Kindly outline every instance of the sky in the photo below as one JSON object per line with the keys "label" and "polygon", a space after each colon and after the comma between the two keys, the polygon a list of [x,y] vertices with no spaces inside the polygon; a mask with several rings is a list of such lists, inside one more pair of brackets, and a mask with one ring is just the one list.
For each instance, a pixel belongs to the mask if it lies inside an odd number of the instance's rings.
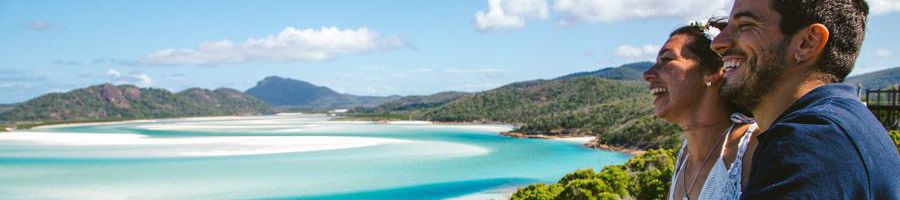
{"label": "sky", "polygon": [[[267,76],[287,77],[329,87],[340,92],[358,95],[425,95],[445,91],[482,91],[519,81],[553,78],[571,73],[596,70],[633,62],[654,60],[655,53],[671,31],[693,20],[702,20],[711,16],[726,16],[731,6],[731,0],[638,0],[620,1],[598,0],[445,0],[439,1],[399,0],[383,1],[361,0],[315,0],[293,1],[267,0],[145,0],[123,1],[89,0],[81,1],[59,0],[0,0],[0,104],[21,102],[51,92],[62,92],[103,83],[125,84],[166,89],[175,92],[194,87],[212,89],[224,87],[246,90]],[[900,0],[870,0],[871,11],[865,43],[853,75],[900,66],[900,25]]]}

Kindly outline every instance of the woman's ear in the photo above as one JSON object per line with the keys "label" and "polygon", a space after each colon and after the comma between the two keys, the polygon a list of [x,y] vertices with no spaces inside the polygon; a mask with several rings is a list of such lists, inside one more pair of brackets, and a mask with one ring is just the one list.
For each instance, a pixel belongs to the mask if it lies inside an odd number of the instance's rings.
{"label": "woman's ear", "polygon": [[711,83],[709,84],[714,85],[716,84],[723,79],[724,71],[724,69],[722,68],[718,68],[718,70],[712,71],[708,73],[707,73],[703,76],[703,80],[704,84]]}

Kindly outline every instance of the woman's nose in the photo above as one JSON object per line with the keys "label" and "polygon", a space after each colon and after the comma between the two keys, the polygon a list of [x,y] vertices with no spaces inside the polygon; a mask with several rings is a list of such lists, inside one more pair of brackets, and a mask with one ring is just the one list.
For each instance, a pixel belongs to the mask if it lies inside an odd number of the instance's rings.
{"label": "woman's nose", "polygon": [[656,64],[650,68],[642,74],[643,77],[645,81],[650,82],[651,82],[656,79],[656,69],[658,68]]}

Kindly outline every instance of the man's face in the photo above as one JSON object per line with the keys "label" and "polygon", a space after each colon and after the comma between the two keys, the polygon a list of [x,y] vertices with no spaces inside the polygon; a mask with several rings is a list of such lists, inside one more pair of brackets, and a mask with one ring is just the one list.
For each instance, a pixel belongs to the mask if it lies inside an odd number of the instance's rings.
{"label": "man's face", "polygon": [[728,24],[714,40],[711,47],[723,56],[724,66],[724,82],[719,94],[725,99],[730,101],[743,108],[753,110],[758,105],[760,98],[774,90],[790,56],[786,54],[789,42],[781,32],[779,25],[780,15],[770,7],[771,0],[736,0],[732,10]]}

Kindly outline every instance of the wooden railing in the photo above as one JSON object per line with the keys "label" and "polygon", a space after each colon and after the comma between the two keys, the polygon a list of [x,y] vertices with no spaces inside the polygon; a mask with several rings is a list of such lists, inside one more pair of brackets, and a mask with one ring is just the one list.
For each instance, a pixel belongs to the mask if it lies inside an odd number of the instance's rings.
{"label": "wooden railing", "polygon": [[881,122],[887,129],[892,130],[900,129],[900,90],[896,89],[899,87],[894,87],[894,89],[881,89],[875,90],[865,89],[863,95],[863,90],[860,88],[860,95],[862,100],[870,110]]}

